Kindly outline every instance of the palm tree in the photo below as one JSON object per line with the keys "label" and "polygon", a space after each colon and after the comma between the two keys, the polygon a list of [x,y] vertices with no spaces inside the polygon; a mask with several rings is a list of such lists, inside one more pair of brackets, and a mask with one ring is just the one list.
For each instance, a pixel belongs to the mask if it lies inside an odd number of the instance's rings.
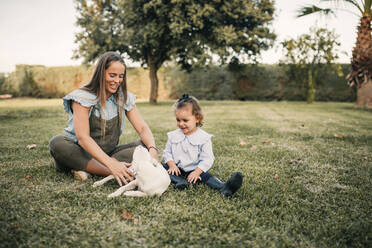
{"label": "palm tree", "polygon": [[372,5],[372,0],[320,0],[320,2],[334,2],[334,8],[324,8],[314,5],[305,6],[300,9],[297,17],[300,17],[315,13],[334,14],[334,10],[338,9],[341,4],[350,5],[357,9],[361,15],[360,23],[357,29],[357,40],[352,52],[351,71],[346,77],[350,86],[355,86],[357,89],[357,106],[364,106],[368,108],[372,108],[372,39],[371,35]]}

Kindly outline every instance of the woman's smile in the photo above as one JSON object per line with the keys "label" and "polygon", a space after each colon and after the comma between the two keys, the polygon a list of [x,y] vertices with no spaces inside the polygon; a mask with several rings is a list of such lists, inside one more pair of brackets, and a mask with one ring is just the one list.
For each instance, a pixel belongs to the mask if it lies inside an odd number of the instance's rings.
{"label": "woman's smile", "polygon": [[106,80],[105,84],[105,88],[107,96],[108,97],[112,96],[111,95],[116,93],[120,85],[123,81],[125,68],[123,64],[119,62],[115,61],[117,62],[114,62],[106,69],[105,74],[105,80]]}
{"label": "woman's smile", "polygon": [[116,92],[116,91],[118,88],[120,84],[119,83],[111,82],[109,85],[110,89],[111,89]]}

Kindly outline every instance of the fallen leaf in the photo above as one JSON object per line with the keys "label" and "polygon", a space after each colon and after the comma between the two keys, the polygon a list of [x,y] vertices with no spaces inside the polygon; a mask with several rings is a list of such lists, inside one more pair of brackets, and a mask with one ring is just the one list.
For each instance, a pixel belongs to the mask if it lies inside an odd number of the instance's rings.
{"label": "fallen leaf", "polygon": [[340,138],[340,139],[344,137],[340,135],[335,133],[334,136],[334,137],[339,138]]}
{"label": "fallen leaf", "polygon": [[137,218],[133,218],[133,222],[136,226],[139,222],[139,220]]}
{"label": "fallen leaf", "polygon": [[241,146],[245,146],[246,144],[247,143],[241,140],[239,144]]}
{"label": "fallen leaf", "polygon": [[278,179],[278,175],[277,172],[274,176],[274,179]]}
{"label": "fallen leaf", "polygon": [[129,219],[128,220],[132,219],[132,211],[128,210],[130,211],[124,212],[120,215],[125,219]]}
{"label": "fallen leaf", "polygon": [[74,189],[77,191],[79,191],[81,189],[77,187],[77,188]]}
{"label": "fallen leaf", "polygon": [[254,150],[258,149],[257,148],[257,146],[255,145],[251,145],[253,146],[249,149]]}
{"label": "fallen leaf", "polygon": [[31,145],[27,145],[27,149],[30,149],[28,150],[35,148],[36,146],[36,144],[29,144]]}
{"label": "fallen leaf", "polygon": [[29,179],[32,177],[29,175],[28,175],[24,178]]}
{"label": "fallen leaf", "polygon": [[16,225],[10,225],[9,228],[13,230],[17,229],[18,227],[18,225],[14,224]]}

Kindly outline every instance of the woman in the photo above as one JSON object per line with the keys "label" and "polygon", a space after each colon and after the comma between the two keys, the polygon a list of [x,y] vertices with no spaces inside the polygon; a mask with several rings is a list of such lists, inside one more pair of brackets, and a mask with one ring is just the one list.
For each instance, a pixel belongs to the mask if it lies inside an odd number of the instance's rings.
{"label": "woman", "polygon": [[[55,161],[57,168],[65,171],[72,170],[77,178],[84,180],[84,171],[92,174],[106,176],[112,174],[116,179],[120,186],[133,180],[135,176],[129,168],[135,146],[143,144],[155,159],[158,159],[158,151],[155,145],[155,141],[151,131],[136,108],[135,103],[136,98],[134,94],[127,92],[126,77],[126,67],[124,61],[119,54],[112,52],[107,52],[100,57],[91,80],[87,85],[70,93],[63,98],[64,103],[64,107],[69,116],[68,126],[65,130],[65,135],[58,135],[52,138],[49,144],[49,149]],[[124,127],[124,114],[140,136],[141,140],[124,145],[118,146],[119,139]]]}

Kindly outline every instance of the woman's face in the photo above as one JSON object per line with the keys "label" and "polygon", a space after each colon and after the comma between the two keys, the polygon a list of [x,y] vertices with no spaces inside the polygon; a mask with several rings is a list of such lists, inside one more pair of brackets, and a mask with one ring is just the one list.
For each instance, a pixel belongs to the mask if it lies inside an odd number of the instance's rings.
{"label": "woman's face", "polygon": [[110,65],[105,71],[105,83],[106,97],[109,98],[112,94],[116,93],[120,85],[123,81],[124,77],[125,67],[122,63],[118,61],[113,61]]}

